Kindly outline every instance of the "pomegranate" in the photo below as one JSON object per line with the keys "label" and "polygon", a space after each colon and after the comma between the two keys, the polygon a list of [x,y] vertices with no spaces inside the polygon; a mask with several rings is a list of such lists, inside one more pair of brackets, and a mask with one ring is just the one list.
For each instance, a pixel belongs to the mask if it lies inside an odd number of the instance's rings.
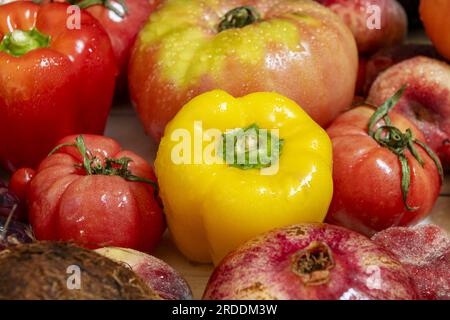
{"label": "pomegranate", "polygon": [[416,289],[420,299],[433,300],[450,300],[450,239],[446,231],[434,225],[420,225],[412,227],[393,227],[380,232],[372,238],[376,243],[392,252],[410,273],[416,286]]}
{"label": "pomegranate", "polygon": [[248,242],[227,256],[216,269],[210,279],[203,298],[216,300],[255,299],[310,300],[361,299],[414,299],[416,294],[412,279],[400,263],[387,251],[374,243],[364,236],[341,227],[325,224],[299,224],[271,231]]}

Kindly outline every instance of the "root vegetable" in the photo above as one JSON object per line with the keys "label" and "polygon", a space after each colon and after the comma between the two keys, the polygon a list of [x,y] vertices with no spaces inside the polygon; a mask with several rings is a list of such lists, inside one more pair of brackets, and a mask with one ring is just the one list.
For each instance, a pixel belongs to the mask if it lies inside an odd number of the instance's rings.
{"label": "root vegetable", "polygon": [[59,242],[38,242],[31,244],[19,245],[0,252],[0,299],[78,299],[160,299],[159,295],[151,289],[136,275],[128,268],[91,250],[85,249],[72,244]]}

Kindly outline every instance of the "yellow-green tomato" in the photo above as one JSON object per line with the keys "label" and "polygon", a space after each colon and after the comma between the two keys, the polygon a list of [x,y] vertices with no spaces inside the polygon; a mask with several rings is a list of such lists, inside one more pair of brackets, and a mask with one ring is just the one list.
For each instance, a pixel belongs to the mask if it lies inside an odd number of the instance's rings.
{"label": "yellow-green tomato", "polygon": [[352,102],[357,74],[358,55],[354,37],[342,20],[330,10],[313,1],[303,0],[166,0],[150,18],[138,37],[130,62],[129,79],[131,97],[146,130],[155,140],[159,141],[166,125],[183,105],[197,95],[215,89],[222,89],[236,97],[255,92],[277,92],[295,101],[320,125],[325,127]]}

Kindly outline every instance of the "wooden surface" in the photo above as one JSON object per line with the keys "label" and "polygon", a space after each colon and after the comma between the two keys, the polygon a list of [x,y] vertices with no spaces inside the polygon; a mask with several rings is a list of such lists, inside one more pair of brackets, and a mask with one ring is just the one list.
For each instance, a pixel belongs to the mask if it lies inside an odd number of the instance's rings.
{"label": "wooden surface", "polygon": [[[108,124],[106,135],[115,138],[121,143],[124,148],[134,151],[148,160],[152,162],[155,156],[156,150],[155,144],[151,142],[150,138],[146,136],[142,127],[133,110],[130,106],[125,105],[113,108]],[[181,255],[172,242],[167,232],[162,242],[155,253],[156,256],[162,259],[179,271],[189,283],[193,291],[194,299],[200,299],[209,277],[213,269],[212,265],[191,263]],[[433,223],[441,226],[450,232],[450,177],[448,177],[445,182],[441,192],[442,196],[438,200],[432,214],[423,223]]]}
{"label": "wooden surface", "polygon": [[[131,106],[125,104],[113,108],[107,127],[106,135],[115,139],[121,143],[122,147],[133,151],[142,156],[152,163],[156,154],[156,147],[149,137],[145,135],[143,128]],[[171,240],[167,231],[162,241],[154,255],[163,260],[180,272],[190,284],[195,299],[200,299],[209,277],[214,267],[208,264],[198,264],[190,262],[179,252]]]}

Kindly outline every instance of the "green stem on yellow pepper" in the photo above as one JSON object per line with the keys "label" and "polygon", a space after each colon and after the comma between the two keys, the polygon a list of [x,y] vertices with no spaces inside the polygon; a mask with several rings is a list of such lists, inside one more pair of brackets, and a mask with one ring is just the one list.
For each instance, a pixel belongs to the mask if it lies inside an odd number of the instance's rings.
{"label": "green stem on yellow pepper", "polygon": [[264,129],[260,129],[255,123],[243,129],[241,128],[233,130],[224,134],[222,138],[222,157],[228,165],[244,170],[265,168],[269,167],[279,159],[284,142],[285,141],[274,134],[274,133]]}

